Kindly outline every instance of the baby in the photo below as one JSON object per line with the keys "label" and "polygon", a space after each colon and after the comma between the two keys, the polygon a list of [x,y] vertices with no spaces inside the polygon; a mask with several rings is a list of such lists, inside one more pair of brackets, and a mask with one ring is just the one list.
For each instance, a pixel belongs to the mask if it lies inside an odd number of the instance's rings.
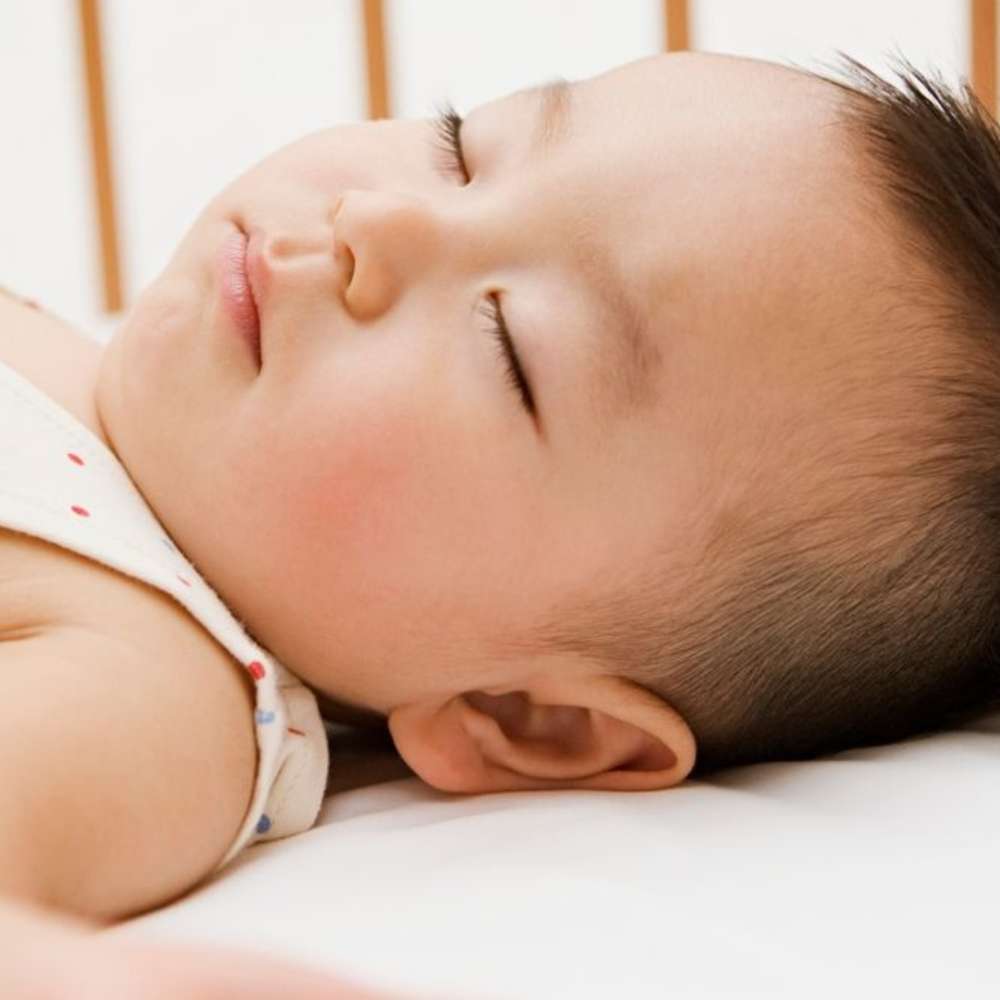
{"label": "baby", "polygon": [[[156,734],[159,773],[134,780],[135,801],[106,816],[72,797],[65,759],[3,753],[34,768],[0,776],[27,803],[32,789],[61,781],[51,802],[9,817],[0,889],[48,909],[23,918],[27,940],[60,910],[91,921],[114,921],[189,890],[264,826],[247,801],[262,795],[261,683],[270,672],[315,694],[327,718],[386,724],[400,756],[423,780],[444,791],[474,793],[527,789],[656,790],[733,763],[804,757],[904,737],[990,705],[998,683],[992,655],[1000,597],[1000,544],[992,504],[1000,478],[1000,377],[992,341],[1000,308],[1000,139],[982,107],[911,70],[898,90],[848,59],[847,81],[756,60],[688,53],[646,58],[585,81],[547,83],[480,106],[463,119],[447,106],[436,120],[373,121],[315,132],[264,160],[214,198],[103,350],[77,333],[38,363],[36,383],[61,386],[124,468],[175,546],[272,660],[241,658],[162,593],[156,613],[136,614],[122,671],[97,669],[127,629],[90,646],[55,614],[35,630],[33,670],[9,658],[26,721],[0,740],[47,740],[29,706],[48,704],[53,732],[75,711],[78,688],[104,707],[101,725],[88,727],[97,765],[71,771],[93,800],[130,748],[107,733]],[[74,829],[70,808],[140,858],[72,850],[45,824]],[[6,306],[4,342],[13,353],[18,324],[55,323],[22,307]],[[189,665],[172,655],[173,641],[200,644]],[[195,702],[202,710],[172,729],[171,711]],[[38,670],[53,649],[66,669]],[[135,639],[147,622],[161,640]]]}

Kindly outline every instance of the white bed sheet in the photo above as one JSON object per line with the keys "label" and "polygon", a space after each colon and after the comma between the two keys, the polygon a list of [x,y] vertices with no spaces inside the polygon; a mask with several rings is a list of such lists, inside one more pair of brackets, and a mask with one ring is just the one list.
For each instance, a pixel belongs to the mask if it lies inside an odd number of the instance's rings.
{"label": "white bed sheet", "polygon": [[636,998],[746,996],[997,997],[1000,993],[994,910],[1000,884],[996,831],[1000,828],[1000,719],[1000,712],[956,730],[808,762],[749,766],[655,793],[535,792],[469,797],[441,794],[410,777],[328,797],[316,828],[294,838],[251,848],[217,879],[165,909],[128,922],[106,933],[190,939],[248,947],[324,966],[362,983],[418,998]]}

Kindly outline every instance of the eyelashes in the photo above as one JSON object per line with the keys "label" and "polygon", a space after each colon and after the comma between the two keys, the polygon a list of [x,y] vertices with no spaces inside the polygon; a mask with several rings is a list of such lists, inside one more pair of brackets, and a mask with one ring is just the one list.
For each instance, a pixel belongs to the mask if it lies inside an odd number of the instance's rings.
{"label": "eyelashes", "polygon": [[[478,312],[491,320],[489,331],[498,346],[500,358],[505,364],[507,382],[517,393],[525,410],[534,418],[537,412],[531,389],[520,362],[517,351],[499,304],[499,294],[492,293],[488,296],[485,304],[478,307]],[[443,155],[442,170],[446,175],[457,177],[463,185],[470,183],[470,178],[465,162],[460,133],[463,119],[449,102],[439,108],[434,121],[436,150]]]}
{"label": "eyelashes", "polygon": [[464,184],[471,182],[465,164],[460,135],[463,118],[448,101],[438,108],[434,121],[435,137],[436,141],[435,146],[438,152],[443,155],[442,162],[443,171],[448,175],[455,176]]}
{"label": "eyelashes", "polygon": [[499,305],[499,297],[497,293],[492,293],[486,298],[486,303],[478,308],[479,313],[491,319],[489,331],[498,346],[498,351],[506,366],[507,384],[517,392],[524,407],[532,417],[536,417],[536,409],[530,387],[522,371],[512,339],[510,335],[502,312]]}

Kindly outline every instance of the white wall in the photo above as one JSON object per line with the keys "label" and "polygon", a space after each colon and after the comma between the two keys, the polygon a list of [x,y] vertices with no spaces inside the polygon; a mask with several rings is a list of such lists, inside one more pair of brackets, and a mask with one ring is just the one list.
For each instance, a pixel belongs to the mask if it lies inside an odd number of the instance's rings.
{"label": "white wall", "polygon": [[[254,161],[307,131],[365,116],[361,0],[102,0],[104,39],[126,302],[158,273],[184,230],[211,196]],[[0,284],[29,296],[102,338],[121,318],[103,314],[75,0],[0,0],[0,94],[3,128],[0,152]],[[661,0],[385,0],[395,115],[427,116],[446,97],[461,109],[558,74],[576,79],[661,49],[663,33]],[[969,72],[967,0],[838,0],[691,0],[691,47],[791,62],[816,68],[839,48],[883,70],[893,46],[919,65],[936,65],[952,80]]]}

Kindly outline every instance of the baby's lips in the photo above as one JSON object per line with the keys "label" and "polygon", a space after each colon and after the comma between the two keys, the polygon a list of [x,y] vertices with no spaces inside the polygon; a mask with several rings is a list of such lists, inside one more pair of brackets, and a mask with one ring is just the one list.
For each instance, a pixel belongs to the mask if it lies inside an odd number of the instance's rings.
{"label": "baby's lips", "polygon": [[267,234],[259,227],[253,226],[248,229],[248,240],[246,262],[246,269],[251,292],[258,310],[258,316],[263,317],[263,311],[267,304],[271,282],[272,272],[264,252],[267,239]]}

